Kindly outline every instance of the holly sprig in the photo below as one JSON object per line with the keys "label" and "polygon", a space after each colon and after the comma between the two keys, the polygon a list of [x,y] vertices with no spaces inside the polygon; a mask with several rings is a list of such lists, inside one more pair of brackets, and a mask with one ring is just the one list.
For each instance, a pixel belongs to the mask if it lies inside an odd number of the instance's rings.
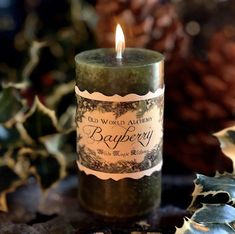
{"label": "holly sprig", "polygon": [[0,126],[0,177],[2,178],[0,184],[0,209],[6,211],[7,211],[7,205],[6,196],[8,192],[12,192],[19,186],[23,184],[32,176],[38,179],[42,189],[46,189],[66,175],[66,160],[61,148],[60,142],[64,135],[66,135],[66,130],[61,127],[54,111],[46,107],[36,95],[33,105],[29,108],[26,104],[26,102],[21,102],[15,97],[20,97],[20,93],[22,90],[12,87],[3,87],[0,96],[0,102],[4,100],[8,96],[7,103],[8,109],[12,111],[9,115],[9,111],[3,111]]}
{"label": "holly sprig", "polygon": [[233,166],[233,172],[231,173],[225,172],[221,174],[217,172],[214,177],[205,176],[198,173],[194,182],[195,186],[194,190],[192,194],[192,201],[188,209],[192,214],[193,214],[191,218],[185,218],[184,223],[182,227],[177,229],[175,233],[178,234],[201,234],[205,233],[209,234],[220,233],[235,233],[235,164],[235,126],[224,129],[221,131],[214,134],[219,140],[222,151],[227,157],[231,159]]}
{"label": "holly sprig", "polygon": [[[0,63],[0,115],[0,210],[7,211],[8,206],[6,197],[8,193],[13,191],[27,182],[30,177],[35,177],[40,185],[43,191],[57,182],[66,175],[67,169],[72,168],[76,153],[75,116],[74,73],[74,57],[76,53],[94,47],[93,33],[93,29],[96,19],[95,11],[92,6],[82,1],[69,1],[65,5],[64,13],[58,12],[56,8],[50,17],[50,24],[40,10],[36,8],[27,13],[24,24],[21,29],[15,36],[14,52],[22,55],[21,60],[17,66],[13,67],[9,64],[4,64]],[[59,20],[66,23],[62,25],[56,21]]]}

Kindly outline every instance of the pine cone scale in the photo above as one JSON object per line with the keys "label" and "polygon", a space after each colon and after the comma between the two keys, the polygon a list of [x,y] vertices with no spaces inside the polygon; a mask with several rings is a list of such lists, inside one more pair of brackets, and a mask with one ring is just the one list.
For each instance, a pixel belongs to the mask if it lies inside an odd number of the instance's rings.
{"label": "pine cone scale", "polygon": [[181,57],[181,53],[185,53],[185,49],[188,45],[187,40],[183,40],[182,38],[187,37],[183,32],[181,23],[177,15],[175,7],[173,4],[163,4],[158,0],[131,0],[127,1],[117,0],[113,3],[115,1],[102,0],[98,0],[96,6],[99,18],[98,22],[97,33],[98,44],[103,47],[111,47],[114,43],[114,35],[113,38],[113,44],[110,40],[111,31],[113,34],[117,23],[120,23],[124,31],[127,47],[140,47],[153,49],[162,52],[166,55],[166,58],[175,58],[170,54],[174,52],[175,57]]}

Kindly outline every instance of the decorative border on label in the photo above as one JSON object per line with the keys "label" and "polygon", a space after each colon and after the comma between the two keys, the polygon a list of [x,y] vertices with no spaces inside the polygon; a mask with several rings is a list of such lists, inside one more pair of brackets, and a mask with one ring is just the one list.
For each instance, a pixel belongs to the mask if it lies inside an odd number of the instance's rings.
{"label": "decorative border on label", "polygon": [[75,86],[75,93],[80,96],[84,98],[91,99],[99,101],[116,102],[124,102],[137,101],[150,99],[155,98],[164,94],[164,91],[165,87],[157,89],[154,93],[150,91],[145,95],[138,95],[133,93],[127,94],[129,95],[121,96],[116,94],[112,96],[107,96],[99,92],[97,92],[89,93],[87,90],[81,91],[78,86]]}
{"label": "decorative border on label", "polygon": [[98,171],[93,170],[83,166],[77,160],[77,163],[79,170],[84,172],[87,175],[93,175],[99,178],[100,179],[105,180],[112,179],[116,181],[126,178],[139,179],[145,176],[150,176],[156,171],[161,171],[163,162],[162,161],[153,167],[147,170],[131,173],[118,174],[114,173],[106,173]]}

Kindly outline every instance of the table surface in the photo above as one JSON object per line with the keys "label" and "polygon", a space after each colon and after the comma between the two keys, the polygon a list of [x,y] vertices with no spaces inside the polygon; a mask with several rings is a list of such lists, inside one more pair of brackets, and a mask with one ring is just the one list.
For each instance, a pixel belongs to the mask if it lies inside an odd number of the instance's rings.
{"label": "table surface", "polygon": [[34,179],[29,180],[26,185],[19,188],[14,192],[8,195],[9,213],[0,213],[0,234],[55,234],[87,234],[91,233],[104,234],[120,234],[157,233],[170,234],[175,232],[175,226],[180,227],[183,223],[183,218],[190,215],[186,210],[191,200],[191,195],[193,188],[193,183],[194,175],[163,175],[163,181],[162,204],[159,209],[153,211],[149,216],[142,219],[126,223],[106,223],[102,220],[98,220],[90,214],[80,208],[77,200],[78,180],[76,175],[70,175],[64,179],[58,184],[45,193],[42,193],[39,186]]}

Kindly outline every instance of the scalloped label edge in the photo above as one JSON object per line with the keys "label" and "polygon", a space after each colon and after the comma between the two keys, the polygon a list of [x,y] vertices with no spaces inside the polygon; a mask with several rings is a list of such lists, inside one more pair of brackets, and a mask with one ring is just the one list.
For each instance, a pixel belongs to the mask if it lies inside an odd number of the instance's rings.
{"label": "scalloped label edge", "polygon": [[75,93],[80,96],[84,98],[91,99],[99,101],[116,102],[128,102],[144,100],[155,98],[160,96],[164,94],[165,87],[157,89],[156,92],[151,92],[150,90],[147,94],[143,95],[140,95],[132,93],[128,94],[124,96],[121,96],[117,94],[111,96],[107,96],[99,92],[97,92],[89,93],[87,90],[81,91],[78,86],[75,86]]}
{"label": "scalloped label edge", "polygon": [[161,160],[158,164],[151,168],[146,170],[132,173],[107,173],[93,170],[86,167],[79,163],[78,159],[77,161],[77,164],[80,171],[82,171],[87,175],[93,175],[103,180],[114,179],[112,180],[117,181],[121,179],[130,178],[135,179],[139,179],[145,176],[151,176],[154,172],[158,171],[160,172],[162,168],[163,162],[163,160]]}

